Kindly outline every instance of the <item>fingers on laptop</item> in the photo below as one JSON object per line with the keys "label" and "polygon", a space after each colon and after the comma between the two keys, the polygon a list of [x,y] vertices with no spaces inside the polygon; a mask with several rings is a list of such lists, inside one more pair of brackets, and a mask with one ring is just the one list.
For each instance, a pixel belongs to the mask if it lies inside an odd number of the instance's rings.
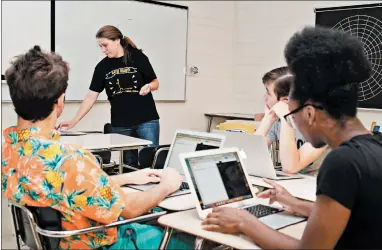
{"label": "fingers on laptop", "polygon": [[264,182],[270,185],[274,188],[278,187],[279,185],[274,182],[274,181],[267,179],[263,179]]}
{"label": "fingers on laptop", "polygon": [[156,183],[160,182],[161,178],[160,180],[160,177],[154,176],[150,176],[150,182]]}

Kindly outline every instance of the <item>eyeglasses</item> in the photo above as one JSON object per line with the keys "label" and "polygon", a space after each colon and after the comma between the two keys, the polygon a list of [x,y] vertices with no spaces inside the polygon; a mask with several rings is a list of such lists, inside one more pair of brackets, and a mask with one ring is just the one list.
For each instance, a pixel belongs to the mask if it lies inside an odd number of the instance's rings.
{"label": "eyeglasses", "polygon": [[289,126],[294,127],[293,122],[293,118],[292,120],[291,115],[296,113],[300,111],[304,108],[308,106],[311,106],[315,108],[320,110],[324,110],[324,107],[317,105],[309,103],[302,105],[298,107],[289,113],[285,115],[284,114],[284,118],[287,122]]}

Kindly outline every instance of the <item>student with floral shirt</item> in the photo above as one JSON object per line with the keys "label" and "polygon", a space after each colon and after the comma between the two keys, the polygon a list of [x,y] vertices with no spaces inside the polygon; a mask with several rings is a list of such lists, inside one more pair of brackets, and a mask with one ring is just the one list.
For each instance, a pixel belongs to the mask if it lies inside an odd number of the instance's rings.
{"label": "student with floral shirt", "polygon": [[[179,188],[181,181],[180,175],[174,169],[158,170],[143,170],[117,176],[108,176],[102,171],[93,155],[80,146],[63,144],[59,142],[60,134],[54,130],[57,119],[63,111],[65,93],[67,86],[69,67],[58,54],[41,52],[40,47],[36,46],[25,54],[18,57],[6,72],[6,77],[15,111],[18,116],[17,126],[5,129],[4,134],[5,143],[2,152],[2,194],[11,201],[24,205],[39,207],[51,207],[61,212],[62,216],[62,226],[64,230],[71,230],[112,223],[120,218],[133,218],[145,213],[154,207],[168,195]],[[116,227],[102,231],[69,237],[61,240],[60,247],[64,249],[94,249],[104,246],[112,249],[114,244],[125,240]],[[125,193],[120,186],[127,184],[143,184],[150,182],[160,182],[158,186],[146,192],[132,193]],[[141,229],[146,227],[147,231],[157,232],[156,237],[147,236],[146,247],[153,248],[158,248],[161,237],[161,230],[152,226],[142,225]]]}

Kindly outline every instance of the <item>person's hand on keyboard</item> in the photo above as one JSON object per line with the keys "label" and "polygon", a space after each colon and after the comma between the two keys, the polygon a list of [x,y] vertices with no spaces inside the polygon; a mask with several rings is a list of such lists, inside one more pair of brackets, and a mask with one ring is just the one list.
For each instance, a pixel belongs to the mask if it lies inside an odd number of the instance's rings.
{"label": "person's hand on keyboard", "polygon": [[163,170],[158,170],[146,168],[141,170],[140,170],[130,173],[132,182],[128,184],[134,184],[138,185],[150,183],[156,183],[160,182],[162,173]]}
{"label": "person's hand on keyboard", "polygon": [[273,188],[267,190],[257,195],[257,197],[265,199],[269,199],[269,204],[274,204],[272,203],[277,202],[281,204],[284,208],[286,210],[292,213],[296,213],[293,208],[295,203],[299,200],[293,196],[283,187],[279,185],[273,181],[266,179],[264,179],[264,182],[272,186]]}
{"label": "person's hand on keyboard", "polygon": [[213,210],[202,223],[203,229],[208,231],[212,231],[226,233],[239,233],[241,225],[250,218],[253,217],[248,211],[240,209],[227,207],[220,207],[212,209]]}
{"label": "person's hand on keyboard", "polygon": [[179,186],[180,187],[182,182],[182,178],[178,172],[175,169],[171,168],[166,168],[161,172],[160,177],[160,185],[161,185],[165,186],[168,191],[168,194],[174,193],[175,191],[179,190]]}

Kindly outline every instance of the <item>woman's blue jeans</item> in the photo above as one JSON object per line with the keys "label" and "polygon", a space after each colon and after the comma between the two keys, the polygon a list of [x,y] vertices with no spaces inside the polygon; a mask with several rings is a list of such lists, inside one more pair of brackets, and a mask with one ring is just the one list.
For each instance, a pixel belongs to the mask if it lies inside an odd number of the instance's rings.
{"label": "woman's blue jeans", "polygon": [[[142,123],[134,126],[128,127],[112,127],[113,133],[116,133],[124,135],[152,141],[152,145],[159,145],[159,141],[160,129],[159,120],[153,120],[148,122]],[[123,156],[124,160],[124,164],[134,167],[138,167],[138,150],[125,150]]]}

